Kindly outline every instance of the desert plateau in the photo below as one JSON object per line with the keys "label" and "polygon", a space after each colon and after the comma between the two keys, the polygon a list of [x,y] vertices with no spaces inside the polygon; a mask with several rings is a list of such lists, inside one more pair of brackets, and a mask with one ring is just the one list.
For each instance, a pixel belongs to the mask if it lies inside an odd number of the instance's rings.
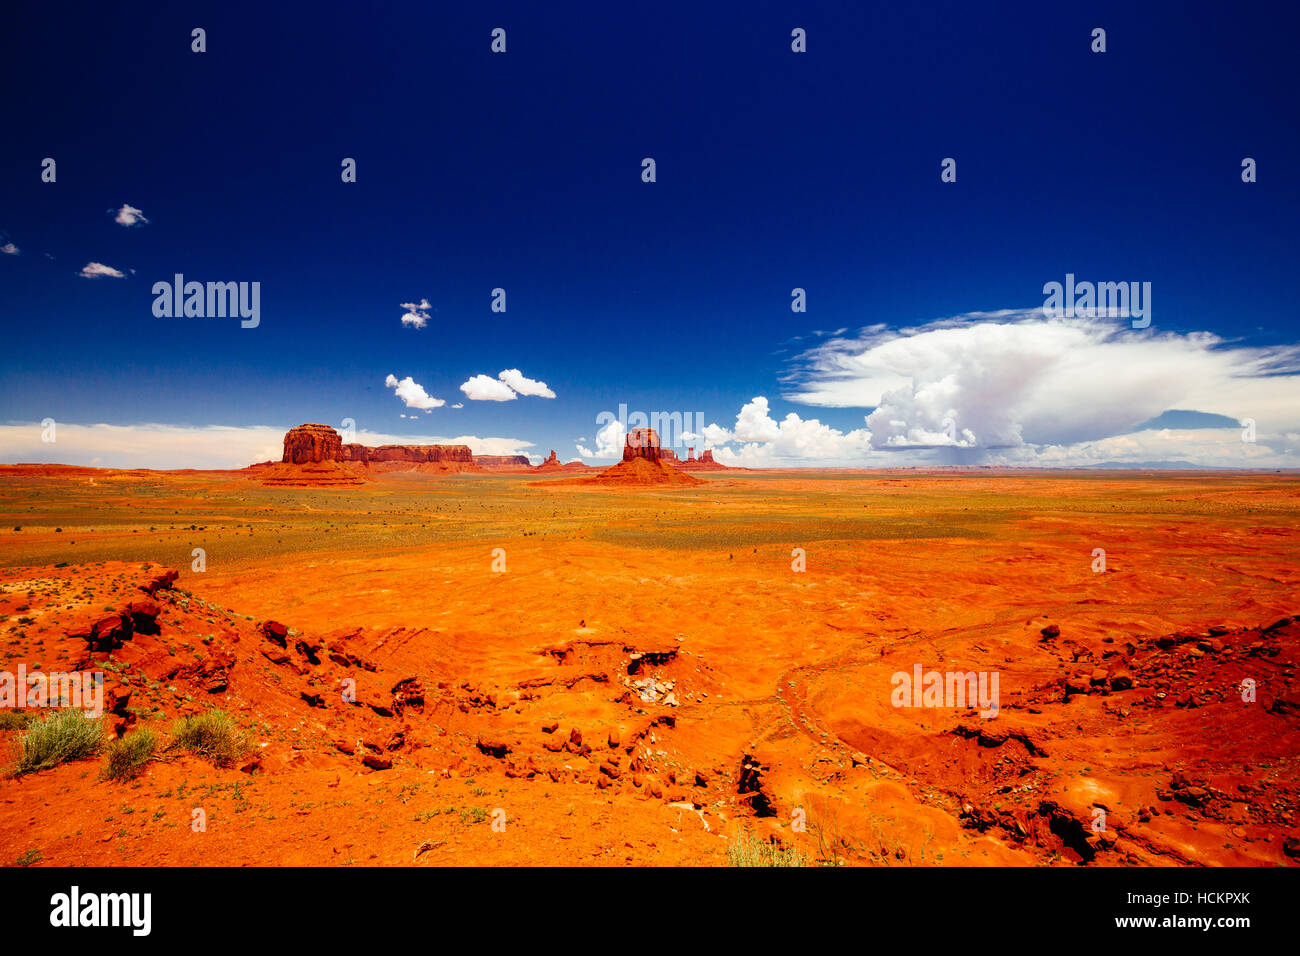
{"label": "desert plateau", "polygon": [[[127,779],[107,779],[102,755],[0,781],[0,845],[8,863],[26,855],[54,865],[441,865],[726,865],[756,858],[793,865],[1293,865],[1297,859],[1300,737],[1299,626],[1300,476],[1269,473],[1135,473],[963,470],[697,472],[690,483],[559,479],[536,467],[501,473],[379,469],[353,484],[280,486],[265,477],[292,462],[228,472],[157,472],[35,466],[0,467],[0,656],[7,671],[102,671],[108,737],[155,730],[158,752]],[[1000,706],[897,706],[895,675],[935,671],[997,674]],[[224,763],[166,744],[178,720],[216,709],[228,715],[248,748]],[[0,738],[11,751],[23,728],[11,718]]]}

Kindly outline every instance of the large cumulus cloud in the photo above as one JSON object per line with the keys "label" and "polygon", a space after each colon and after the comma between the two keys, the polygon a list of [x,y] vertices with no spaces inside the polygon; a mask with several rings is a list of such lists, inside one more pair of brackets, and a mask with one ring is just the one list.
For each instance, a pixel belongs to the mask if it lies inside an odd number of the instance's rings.
{"label": "large cumulus cloud", "polygon": [[[1291,345],[1264,348],[1236,346],[1210,333],[1134,331],[1127,324],[1107,318],[1046,318],[1040,310],[973,314],[893,331],[882,326],[865,327],[855,338],[834,338],[800,357],[784,397],[799,404],[872,409],[866,420],[871,447],[878,450],[966,449],[977,453],[976,458],[1032,457],[1036,450],[1056,449],[1049,457],[1061,458],[1060,450],[1125,435],[1168,409],[1190,409],[1256,421],[1261,443],[1300,430],[1300,349]],[[1019,448],[1032,454],[1014,456],[1007,452]]]}

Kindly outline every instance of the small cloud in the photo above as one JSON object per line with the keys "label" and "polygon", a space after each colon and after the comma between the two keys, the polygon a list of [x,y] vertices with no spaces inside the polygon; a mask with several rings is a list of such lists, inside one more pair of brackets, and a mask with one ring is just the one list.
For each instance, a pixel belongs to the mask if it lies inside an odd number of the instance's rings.
{"label": "small cloud", "polygon": [[125,274],[120,271],[109,266],[97,262],[91,261],[86,264],[79,273],[81,277],[94,279],[92,278],[104,277],[123,278]]}
{"label": "small cloud", "polygon": [[479,401],[509,401],[517,398],[516,392],[503,382],[480,373],[459,386],[469,399]]}
{"label": "small cloud", "polygon": [[114,221],[119,224],[125,227],[131,227],[148,223],[149,221],[143,214],[141,210],[124,203],[122,207],[116,211]]}
{"label": "small cloud", "polygon": [[554,399],[556,395],[545,382],[526,378],[519,369],[508,369],[500,372],[496,380],[484,374],[475,375],[460,387],[471,400],[496,401],[512,401],[520,395]]}
{"label": "small cloud", "polygon": [[463,409],[465,404],[461,403],[457,403],[451,406],[452,409]]}
{"label": "small cloud", "polygon": [[556,397],[555,393],[543,382],[526,378],[517,368],[500,371],[498,378],[516,392],[521,395],[548,398],[552,399]]}
{"label": "small cloud", "polygon": [[18,255],[21,251],[13,242],[9,242],[0,247],[0,252],[10,255]]}
{"label": "small cloud", "polygon": [[420,303],[404,303],[399,306],[405,311],[401,318],[401,325],[408,326],[418,329],[422,329],[426,327],[430,314],[431,306],[426,297],[422,299]]}
{"label": "small cloud", "polygon": [[385,386],[394,390],[396,396],[404,402],[406,407],[419,409],[427,411],[445,405],[444,401],[428,395],[424,388],[409,376],[399,380],[392,373],[385,378]]}
{"label": "small cloud", "polygon": [[619,458],[622,454],[626,435],[623,423],[615,419],[610,421],[596,432],[595,439],[596,447],[594,451],[580,444],[577,446],[581,455],[588,458]]}

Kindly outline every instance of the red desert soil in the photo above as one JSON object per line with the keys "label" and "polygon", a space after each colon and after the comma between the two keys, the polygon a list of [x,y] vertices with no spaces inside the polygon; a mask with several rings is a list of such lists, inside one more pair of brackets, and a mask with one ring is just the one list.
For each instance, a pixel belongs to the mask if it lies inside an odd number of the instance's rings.
{"label": "red desert soil", "polygon": [[[101,669],[112,698],[104,729],[153,726],[166,742],[175,717],[221,707],[252,737],[253,753],[226,770],[169,749],[131,783],[104,781],[102,756],[0,782],[0,863],[39,853],[40,864],[722,864],[745,832],[798,849],[807,861],[875,865],[1294,865],[1296,857],[1300,704],[1297,686],[1300,478],[1261,474],[717,473],[690,485],[575,485],[523,475],[375,474],[360,487],[264,488],[245,473],[176,473],[3,468],[0,479],[0,671]],[[893,707],[893,674],[925,670],[998,673],[1000,710],[987,720],[974,707]],[[0,731],[5,757],[21,731]],[[195,808],[205,810],[206,831],[190,828]]]}
{"label": "red desert soil", "polygon": [[550,484],[561,484],[611,486],[690,485],[702,484],[701,480],[678,470],[678,468],[659,461],[651,461],[644,458],[633,458],[618,463],[594,475],[554,481]]}

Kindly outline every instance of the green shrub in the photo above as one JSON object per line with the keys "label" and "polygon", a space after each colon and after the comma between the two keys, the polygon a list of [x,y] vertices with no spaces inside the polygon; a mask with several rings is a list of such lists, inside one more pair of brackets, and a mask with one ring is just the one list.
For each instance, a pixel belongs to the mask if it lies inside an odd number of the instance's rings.
{"label": "green shrub", "polygon": [[747,827],[728,843],[728,865],[735,867],[802,867],[806,865],[805,858],[798,848],[765,841],[760,839]]}
{"label": "green shrub", "polygon": [[153,730],[146,728],[142,728],[128,732],[123,738],[112,740],[107,749],[108,762],[104,772],[106,779],[123,781],[132,779],[140,774],[145,766],[153,757],[157,748],[157,737]]}
{"label": "green shrub", "polygon": [[26,709],[6,709],[0,709],[0,731],[25,729],[32,723],[36,716],[37,711]]}
{"label": "green shrub", "polygon": [[209,760],[218,766],[228,766],[246,754],[250,748],[249,742],[228,714],[217,708],[200,715],[192,715],[176,721],[172,727],[173,745],[192,752]]}
{"label": "green shrub", "polygon": [[90,718],[77,708],[58,709],[31,722],[27,732],[20,738],[18,760],[13,772],[17,775],[44,770],[65,762],[92,756],[100,750],[103,744],[103,732],[100,720]]}

